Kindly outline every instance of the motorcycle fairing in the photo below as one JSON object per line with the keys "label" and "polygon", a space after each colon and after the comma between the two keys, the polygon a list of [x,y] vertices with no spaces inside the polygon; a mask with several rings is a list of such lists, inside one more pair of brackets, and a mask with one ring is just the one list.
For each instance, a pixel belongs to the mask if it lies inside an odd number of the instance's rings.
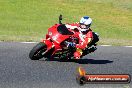
{"label": "motorcycle fairing", "polygon": [[48,34],[50,39],[51,39],[55,42],[59,44],[68,38],[72,35],[73,35],[73,33],[67,29],[65,25],[63,24],[55,24],[55,25],[48,29]]}

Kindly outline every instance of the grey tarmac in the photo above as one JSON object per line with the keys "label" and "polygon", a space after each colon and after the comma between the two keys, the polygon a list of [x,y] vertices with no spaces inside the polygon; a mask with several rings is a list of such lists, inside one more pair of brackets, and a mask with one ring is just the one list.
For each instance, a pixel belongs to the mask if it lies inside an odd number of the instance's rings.
{"label": "grey tarmac", "polygon": [[77,69],[80,65],[81,66],[85,69],[88,74],[128,74],[132,75],[132,47],[112,46],[98,46],[96,51],[82,58],[83,59],[78,62],[72,61],[45,61],[44,58],[36,61],[30,60],[28,56],[30,51],[36,44],[29,43],[7,42],[0,42],[0,88],[130,88],[132,87],[132,83],[128,84],[86,84],[83,86],[81,86],[76,83],[76,79]]}

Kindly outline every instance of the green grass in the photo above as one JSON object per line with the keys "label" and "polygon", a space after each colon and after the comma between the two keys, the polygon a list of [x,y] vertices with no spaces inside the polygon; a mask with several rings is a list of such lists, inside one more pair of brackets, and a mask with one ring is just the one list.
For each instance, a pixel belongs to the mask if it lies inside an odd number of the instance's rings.
{"label": "green grass", "polygon": [[64,23],[68,22],[70,23],[74,22],[78,22],[82,16],[89,15],[93,20],[92,29],[100,34],[100,40],[99,44],[103,44],[122,45],[132,45],[132,1],[130,0],[48,0],[0,0],[0,41],[40,41],[40,39],[44,38],[48,28],[53,25],[53,24],[58,23],[58,18],[59,14],[63,14],[64,19],[63,20]]}

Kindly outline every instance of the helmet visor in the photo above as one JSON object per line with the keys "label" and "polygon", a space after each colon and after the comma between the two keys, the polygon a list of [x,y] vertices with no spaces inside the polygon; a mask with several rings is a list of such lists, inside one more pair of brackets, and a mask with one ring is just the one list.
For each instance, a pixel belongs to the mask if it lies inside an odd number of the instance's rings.
{"label": "helmet visor", "polygon": [[89,28],[91,24],[87,25],[83,24],[80,23],[80,28],[83,29],[88,29]]}

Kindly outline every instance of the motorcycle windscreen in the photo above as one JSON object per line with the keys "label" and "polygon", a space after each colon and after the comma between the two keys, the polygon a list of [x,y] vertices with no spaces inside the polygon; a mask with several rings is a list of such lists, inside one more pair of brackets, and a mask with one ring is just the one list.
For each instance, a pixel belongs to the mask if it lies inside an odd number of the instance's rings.
{"label": "motorcycle windscreen", "polygon": [[62,24],[58,26],[57,29],[58,32],[63,35],[73,35],[74,33],[68,30],[66,26],[64,25],[66,24]]}

